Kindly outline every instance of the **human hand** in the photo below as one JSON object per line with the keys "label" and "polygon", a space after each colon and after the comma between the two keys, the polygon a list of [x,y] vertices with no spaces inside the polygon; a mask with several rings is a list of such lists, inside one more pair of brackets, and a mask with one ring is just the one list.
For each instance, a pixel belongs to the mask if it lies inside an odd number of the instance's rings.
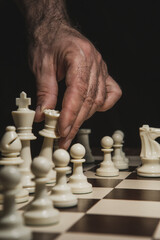
{"label": "human hand", "polygon": [[60,142],[60,147],[67,149],[83,122],[90,117],[97,111],[105,111],[111,108],[118,100],[121,96],[122,92],[119,86],[108,73],[107,67],[100,54],[95,48],[89,40],[88,40],[77,31],[71,27],[64,24],[61,24],[57,30],[57,32],[48,31],[44,30],[45,34],[39,34],[37,30],[36,42],[30,44],[30,65],[36,77],[37,89],[37,107],[35,120],[38,122],[43,120],[43,110],[47,108],[54,109],[56,105],[58,92],[58,82],[65,78],[66,84],[66,90],[63,99],[62,108],[58,124],[59,132],[61,137]]}

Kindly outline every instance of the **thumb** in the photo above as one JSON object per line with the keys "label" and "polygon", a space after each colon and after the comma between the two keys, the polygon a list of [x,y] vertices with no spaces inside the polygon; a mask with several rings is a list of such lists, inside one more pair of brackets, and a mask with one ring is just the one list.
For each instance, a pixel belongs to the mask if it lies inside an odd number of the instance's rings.
{"label": "thumb", "polygon": [[39,122],[43,120],[44,118],[43,111],[46,109],[54,109],[56,105],[57,101],[58,90],[58,86],[56,78],[55,71],[50,71],[49,68],[48,68],[41,70],[41,74],[36,74],[37,95],[37,105],[35,117],[35,122]]}

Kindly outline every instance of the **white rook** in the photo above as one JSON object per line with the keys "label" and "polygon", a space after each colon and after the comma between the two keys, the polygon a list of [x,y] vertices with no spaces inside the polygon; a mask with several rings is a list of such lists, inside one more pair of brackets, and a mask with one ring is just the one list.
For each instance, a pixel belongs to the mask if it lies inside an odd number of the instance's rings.
{"label": "white rook", "polygon": [[55,183],[56,179],[56,172],[53,168],[55,167],[53,161],[53,149],[54,139],[58,139],[60,137],[57,128],[57,122],[60,115],[59,111],[48,109],[46,109],[45,111],[44,109],[45,121],[44,129],[40,131],[39,130],[39,134],[44,137],[44,138],[41,150],[39,156],[43,156],[44,157],[48,160],[52,167],[48,175],[48,180],[49,178],[48,184],[49,186]]}

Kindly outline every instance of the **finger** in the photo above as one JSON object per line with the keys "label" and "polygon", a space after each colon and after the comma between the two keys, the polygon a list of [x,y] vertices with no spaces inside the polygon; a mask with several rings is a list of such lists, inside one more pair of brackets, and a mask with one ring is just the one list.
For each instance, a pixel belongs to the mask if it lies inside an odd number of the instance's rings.
{"label": "finger", "polygon": [[78,64],[74,64],[70,66],[66,75],[66,82],[67,88],[65,92],[62,105],[62,109],[58,123],[58,127],[60,134],[62,137],[66,137],[70,131],[80,111],[87,94],[88,84],[89,68],[87,65],[81,66]]}
{"label": "finger", "polygon": [[66,138],[60,138],[59,143],[59,148],[66,149],[67,150],[71,144],[72,140],[73,139],[67,139],[66,141]]}
{"label": "finger", "polygon": [[[122,93],[122,92],[119,86],[111,77],[112,76],[108,76],[107,81],[107,97],[105,102],[103,106],[99,108],[98,112],[99,111],[105,111],[111,108],[118,100],[121,97]],[[80,118],[81,114],[80,113],[76,120],[71,131],[70,132],[67,137],[63,138],[60,139],[59,146],[67,150],[70,145],[80,126],[80,123],[82,119]]]}
{"label": "finger", "polygon": [[119,86],[113,78],[109,75],[106,79],[106,84],[107,96],[106,100],[103,105],[104,106],[102,106],[97,110],[100,111],[105,111],[113,107],[115,104],[120,98],[122,94],[122,91]]}
{"label": "finger", "polygon": [[60,146],[66,149],[68,148],[73,138],[74,138],[83,122],[88,118],[88,115],[90,111],[93,106],[93,101],[94,103],[97,93],[97,84],[98,86],[97,78],[98,70],[97,72],[96,64],[94,63],[90,72],[90,77],[88,89],[87,95],[79,112],[75,121],[74,122],[72,127],[69,133],[66,137],[61,139],[59,145],[60,143]]}
{"label": "finger", "polygon": [[43,114],[44,109],[54,109],[56,105],[57,100],[58,88],[56,77],[53,64],[51,60],[52,59],[46,58],[43,59],[43,61],[41,67],[39,67],[35,73],[36,77],[37,91],[37,106],[36,110],[35,121],[38,122],[42,121],[44,117]]}
{"label": "finger", "polygon": [[103,65],[102,66],[102,61],[99,63],[100,69],[98,80],[98,83],[97,94],[92,107],[88,115],[87,119],[88,119],[103,105],[106,99],[106,85],[105,80],[108,73],[104,72]]}
{"label": "finger", "polygon": [[69,146],[73,138],[74,138],[83,122],[87,119],[88,115],[93,104],[93,98],[89,97],[87,97],[83,104],[83,106],[82,106],[78,115],[68,135],[67,136],[67,137],[60,139],[60,142],[59,143],[61,147],[67,149]]}

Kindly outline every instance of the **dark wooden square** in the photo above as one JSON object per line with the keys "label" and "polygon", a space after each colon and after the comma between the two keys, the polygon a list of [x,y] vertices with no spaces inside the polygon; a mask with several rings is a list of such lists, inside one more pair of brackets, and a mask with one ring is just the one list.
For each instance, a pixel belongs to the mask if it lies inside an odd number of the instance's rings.
{"label": "dark wooden square", "polygon": [[33,232],[33,239],[31,240],[53,240],[61,234],[54,233],[40,232]]}
{"label": "dark wooden square", "polygon": [[[85,212],[87,211],[100,200],[98,199],[78,199],[78,205],[74,207],[68,208],[63,208],[59,209],[60,211],[71,212]],[[77,196],[78,198],[78,195]]]}
{"label": "dark wooden square", "polygon": [[152,201],[160,201],[160,191],[150,190],[132,189],[120,189],[116,188],[118,189],[113,189],[110,193],[105,196],[104,199],[118,199],[131,200],[135,200]]}
{"label": "dark wooden square", "polygon": [[132,172],[126,179],[132,179],[145,180],[149,180],[160,181],[160,177],[146,177],[138,176],[136,171]]}
{"label": "dark wooden square", "polygon": [[93,187],[104,187],[113,188],[117,186],[122,180],[123,179],[102,179],[98,178],[96,179],[88,178],[88,182],[92,184]]}
{"label": "dark wooden square", "polygon": [[114,234],[136,236],[152,236],[155,229],[157,225],[159,220],[157,219],[152,218],[134,217],[121,216],[101,215],[88,214],[83,217],[71,227],[68,231],[69,232],[97,233],[106,234]]}

